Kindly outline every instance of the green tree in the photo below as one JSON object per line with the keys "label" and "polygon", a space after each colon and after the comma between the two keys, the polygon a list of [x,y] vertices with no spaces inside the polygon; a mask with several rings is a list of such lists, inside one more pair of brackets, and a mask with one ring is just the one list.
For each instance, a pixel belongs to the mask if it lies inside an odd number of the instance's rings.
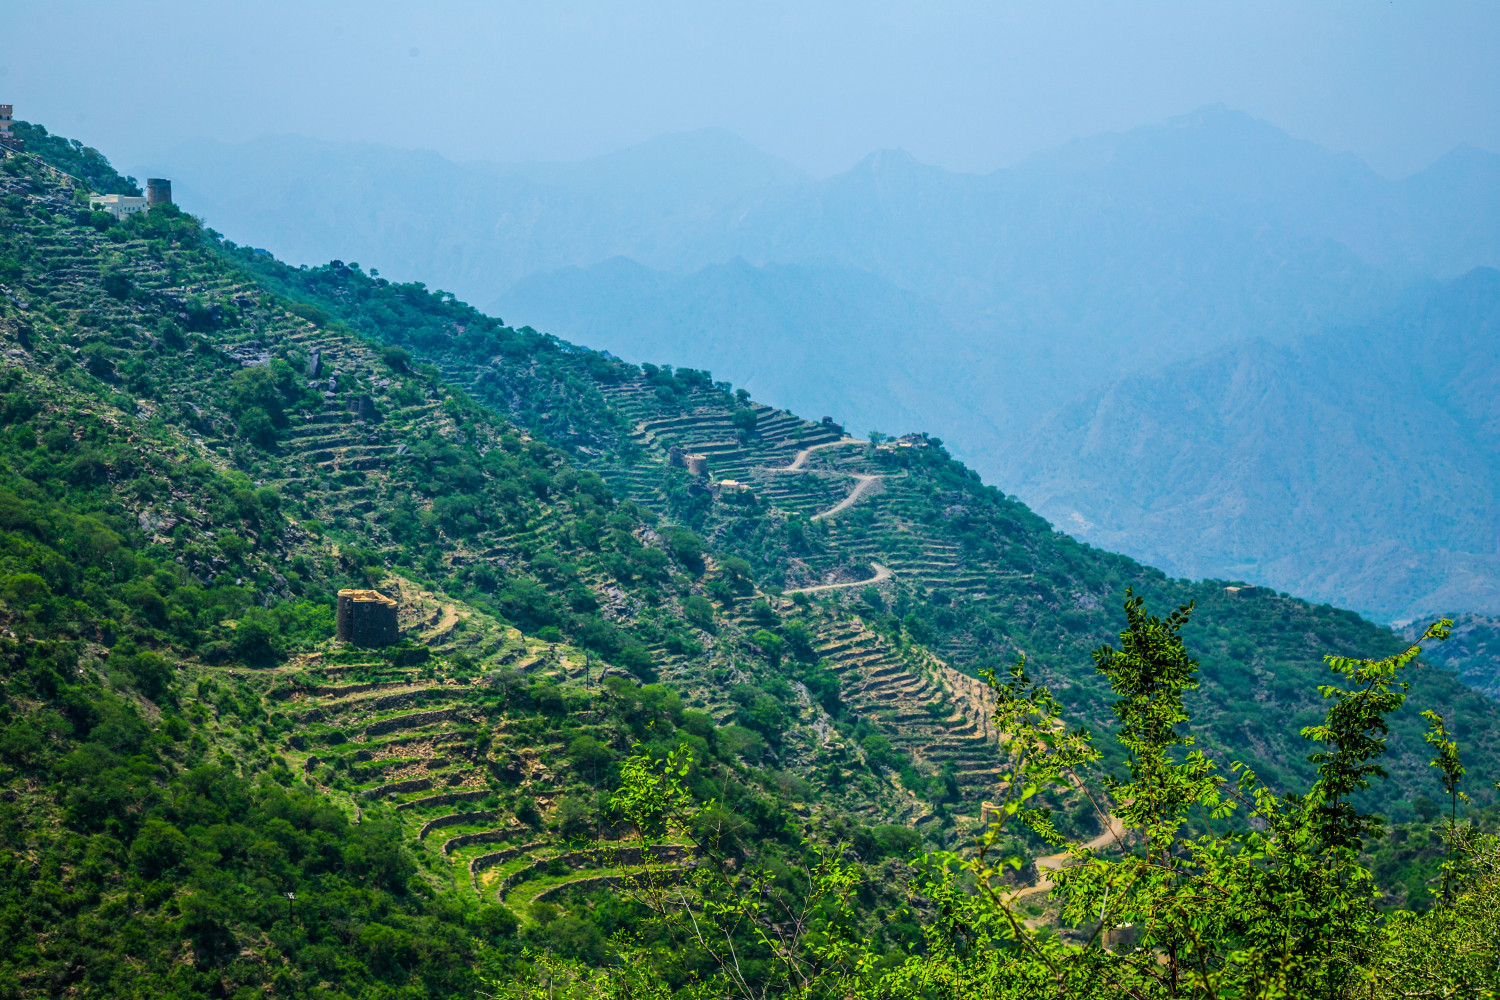
{"label": "green tree", "polygon": [[757,428],[758,418],[756,411],[749,408],[743,408],[734,411],[731,417],[731,421],[739,436],[743,440],[753,436]]}
{"label": "green tree", "polygon": [[567,750],[567,758],[580,775],[587,779],[592,779],[600,769],[607,767],[612,761],[614,756],[608,745],[587,734],[580,734],[569,743]]}
{"label": "green tree", "polygon": [[751,637],[751,641],[762,653],[773,667],[779,667],[782,657],[785,644],[781,637],[765,629],[759,629]]}
{"label": "green tree", "polygon": [[1468,795],[1459,787],[1466,771],[1459,758],[1457,744],[1449,738],[1441,715],[1431,710],[1424,710],[1421,715],[1430,723],[1424,740],[1435,749],[1436,755],[1429,763],[1439,770],[1444,789],[1450,799],[1450,811],[1445,838],[1448,848],[1448,856],[1444,866],[1442,897],[1446,902],[1449,896],[1454,864],[1454,846],[1457,839],[1457,807],[1460,800],[1468,801]]}
{"label": "green tree", "polygon": [[705,569],[703,557],[705,550],[703,539],[689,528],[673,527],[668,529],[665,535],[668,546],[674,557],[693,574],[701,574]]}
{"label": "green tree", "polygon": [[698,595],[691,595],[682,601],[683,613],[687,620],[700,628],[707,629],[712,627],[714,612],[712,604],[706,599]]}

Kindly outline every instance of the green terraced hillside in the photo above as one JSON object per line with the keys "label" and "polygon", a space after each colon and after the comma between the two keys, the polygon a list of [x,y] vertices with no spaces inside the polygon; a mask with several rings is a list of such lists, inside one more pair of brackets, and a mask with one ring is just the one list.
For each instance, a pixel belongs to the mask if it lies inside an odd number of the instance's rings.
{"label": "green terraced hillside", "polygon": [[[1001,769],[992,692],[977,676],[1023,653],[1083,722],[1103,722],[1108,698],[1088,654],[1118,633],[1127,585],[1162,607],[1192,599],[1201,607],[1188,638],[1204,667],[1193,710],[1215,746],[1246,748],[1273,783],[1309,774],[1299,727],[1319,719],[1323,653],[1388,654],[1400,640],[1349,613],[1219,581],[1187,583],[1070,540],[951,460],[933,437],[871,442],[757,403],[701,371],[635,366],[487,316],[421,285],[393,285],[351,263],[297,269],[227,241],[174,207],[120,220],[87,209],[88,187],[125,185],[101,160],[31,130],[32,155],[5,154],[0,169],[0,635],[6,697],[0,713],[0,996],[461,995],[531,969],[535,951],[606,962],[611,934],[649,925],[639,904],[616,891],[625,870],[649,870],[674,885],[705,861],[682,837],[640,851],[610,800],[627,757],[691,748],[690,792],[711,810],[717,844],[740,863],[766,865],[788,899],[808,889],[804,868],[818,845],[852,844],[864,880],[860,928],[878,955],[897,955],[919,938],[903,893],[914,849],[970,844]],[[1392,732],[1391,782],[1369,800],[1398,814],[1434,791],[1416,710],[1441,705],[1471,755],[1476,800],[1489,796],[1500,715],[1493,702],[1429,667]],[[399,602],[400,644],[364,651],[335,639],[335,593],[373,587]],[[1088,839],[1102,831],[1082,794],[1053,801],[1062,831]],[[772,950],[747,940],[745,962],[769,967]],[[674,956],[706,973],[708,954]],[[57,168],[86,165],[90,185]]]}
{"label": "green terraced hillside", "polygon": [[[8,851],[3,886],[4,977],[22,995],[119,995],[128,980],[199,994],[231,984],[334,985],[352,994],[396,982],[447,993],[555,938],[580,955],[603,949],[608,920],[550,920],[556,901],[587,914],[623,866],[635,865],[607,799],[627,754],[693,745],[700,793],[721,803],[727,847],[796,863],[808,834],[910,846],[872,833],[891,821],[930,817],[940,805],[912,767],[926,760],[856,738],[897,726],[842,718],[833,672],[796,660],[825,697],[813,699],[787,663],[769,661],[754,634],[785,629],[780,612],[725,613],[706,596],[722,565],[697,535],[617,496],[560,451],[451,388],[437,372],[257,283],[192,218],[167,208],[121,223],[86,209],[79,184],[30,157],[6,156],[0,178],[3,217],[0,478],[0,650],[5,662],[0,815]],[[400,603],[401,645],[360,652],[334,640],[333,596],[342,587],[376,587]],[[331,970],[317,957],[351,920],[378,936]],[[777,602],[820,630],[859,637],[856,617]],[[860,661],[923,662],[924,651],[870,637]],[[696,862],[681,844],[643,859],[664,871],[685,872]],[[139,915],[129,923],[100,919],[123,908]],[[281,953],[280,966],[236,956]]]}
{"label": "green terraced hillside", "polygon": [[[1193,706],[1215,750],[1253,746],[1258,767],[1287,785],[1311,775],[1300,730],[1321,717],[1322,655],[1398,650],[1405,640],[1353,613],[1230,581],[1185,581],[1071,539],[949,457],[937,439],[921,434],[875,443],[848,438],[842,428],[770,409],[697,370],[635,366],[484,317],[449,297],[411,285],[395,286],[343,265],[296,270],[239,249],[227,253],[285,294],[313,302],[361,331],[427,358],[449,383],[560,447],[642,508],[695,530],[716,549],[746,561],[746,575],[763,594],[805,595],[830,613],[853,615],[892,644],[919,643],[950,671],[972,677],[983,668],[1003,668],[1019,653],[1092,724],[1107,723],[1106,690],[1089,665],[1090,650],[1113,637],[1127,586],[1159,605],[1195,602],[1200,609],[1187,635],[1205,676]],[[1425,669],[1414,682],[1414,701],[1441,706],[1474,751],[1486,785],[1500,775],[1497,705],[1442,669]],[[1416,709],[1394,720],[1391,767],[1397,802],[1387,790],[1377,804],[1401,812],[1404,799],[1434,791]],[[720,586],[715,599],[738,607],[754,597]],[[520,354],[505,342],[510,337],[533,337],[538,349]],[[685,467],[687,455],[703,456],[703,476]]]}

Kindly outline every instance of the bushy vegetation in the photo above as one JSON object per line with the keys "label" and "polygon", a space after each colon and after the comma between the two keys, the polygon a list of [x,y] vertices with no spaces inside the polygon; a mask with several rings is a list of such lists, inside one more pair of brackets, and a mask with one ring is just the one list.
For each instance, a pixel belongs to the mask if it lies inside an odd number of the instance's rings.
{"label": "bushy vegetation", "polygon": [[[953,581],[926,585],[897,580],[866,603],[855,590],[827,596],[887,636],[928,646],[967,671],[1004,670],[1015,650],[1026,650],[1034,673],[1052,683],[1072,711],[1098,725],[1108,718],[1109,691],[1099,678],[1079,673],[1076,665],[1111,634],[1110,609],[1127,587],[1158,603],[1195,602],[1201,611],[1189,629],[1203,660],[1203,684],[1189,696],[1205,744],[1227,755],[1252,732],[1263,745],[1254,762],[1264,775],[1282,784],[1307,783],[1314,772],[1295,744],[1295,733],[1322,714],[1316,695],[1318,654],[1390,653],[1402,647],[1402,639],[1348,611],[1226,581],[1184,581],[1072,539],[953,459],[936,438],[922,437],[918,447],[864,447],[845,461],[850,468],[890,476],[881,514],[855,506],[838,525],[768,503],[754,492],[727,503],[641,448],[618,402],[621,385],[649,388],[645,412],[654,417],[719,413],[730,426],[745,402],[707,372],[651,365],[639,368],[524,327],[512,328],[420,283],[393,284],[350,265],[292,268],[262,254],[230,247],[229,258],[289,298],[311,301],[327,316],[338,316],[360,332],[431,359],[452,381],[462,380],[474,397],[564,450],[577,465],[597,471],[615,492],[712,545],[719,559],[734,555],[746,568],[743,577],[759,588],[791,586],[795,573],[865,565],[863,553],[877,552],[888,566],[934,558],[935,550],[956,561]],[[1414,681],[1429,703],[1450,705],[1471,740],[1488,782],[1500,778],[1500,722],[1489,701],[1444,672],[1427,671]],[[1411,802],[1433,789],[1419,751],[1423,724],[1414,712],[1402,712],[1390,722],[1399,735],[1392,790],[1382,793],[1382,806],[1403,818],[1413,817]],[[716,603],[732,605],[736,592],[710,578]],[[695,621],[707,621],[694,601]]]}
{"label": "bushy vegetation", "polygon": [[[1387,719],[1404,701],[1419,644],[1383,659],[1326,658],[1336,680],[1321,690],[1330,703],[1321,724],[1303,729],[1318,776],[1303,793],[1270,787],[1239,761],[1225,770],[1194,746],[1184,695],[1198,684],[1198,666],[1181,642],[1191,606],[1158,619],[1131,597],[1120,648],[1102,647],[1093,654],[1097,670],[1110,684],[1128,775],[1104,776],[1091,799],[1113,834],[1107,847],[1069,843],[1054,825],[1053,796],[1092,785],[1087,772],[1103,758],[1086,729],[1069,727],[1056,698],[1016,663],[1005,681],[989,676],[1008,765],[994,819],[973,852],[937,851],[918,855],[911,890],[922,915],[919,946],[904,956],[873,947],[858,924],[861,872],[835,848],[805,868],[806,893],[787,894],[770,868],[735,872],[703,829],[706,806],[686,788],[695,759],[690,749],[629,759],[615,802],[630,818],[642,844],[658,843],[674,833],[691,838],[713,863],[699,867],[688,895],[646,868],[634,873],[629,884],[650,915],[650,933],[625,945],[624,965],[638,973],[666,961],[671,970],[645,978],[600,974],[582,964],[547,967],[544,980],[501,985],[504,996],[541,996],[562,981],[574,996],[743,996],[913,998],[1495,996],[1500,983],[1493,947],[1500,896],[1500,839],[1447,820],[1440,895],[1431,910],[1382,916],[1363,848],[1382,834],[1382,819],[1356,809],[1350,794],[1382,779]],[[1027,893],[1018,876],[1033,863],[1006,833],[1023,824],[1062,852],[1044,875],[1058,923],[1037,927],[1019,902]],[[1433,761],[1456,808],[1465,771],[1438,715],[1428,712]],[[1444,640],[1451,621],[1431,625],[1422,640]],[[711,958],[707,971],[679,959],[688,953]]]}
{"label": "bushy vegetation", "polygon": [[16,138],[24,142],[26,152],[85,182],[91,191],[102,194],[117,194],[139,196],[143,193],[133,178],[120,176],[101,152],[78,141],[52,134],[40,124],[21,121],[13,122],[12,131]]}
{"label": "bushy vegetation", "polygon": [[459,995],[475,988],[479,952],[498,945],[460,909],[411,879],[416,869],[397,826],[376,816],[355,824],[322,795],[293,783],[288,769],[273,759],[264,771],[212,751],[197,727],[169,708],[153,724],[132,701],[91,681],[68,643],[43,643],[24,648],[5,642],[8,704],[3,735],[7,776],[47,791],[26,801],[0,804],[7,853],[0,872],[0,968],[6,996],[230,996],[242,987],[298,994],[329,980],[340,984],[336,995],[378,994],[381,988],[410,985],[433,995]]}

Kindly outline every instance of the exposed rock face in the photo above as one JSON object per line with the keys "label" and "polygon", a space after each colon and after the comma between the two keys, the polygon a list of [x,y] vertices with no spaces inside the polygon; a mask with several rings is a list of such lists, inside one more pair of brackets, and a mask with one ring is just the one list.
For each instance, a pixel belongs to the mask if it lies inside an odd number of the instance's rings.
{"label": "exposed rock face", "polygon": [[336,634],[338,639],[361,647],[384,647],[398,642],[397,602],[373,590],[344,589],[339,591],[337,599]]}

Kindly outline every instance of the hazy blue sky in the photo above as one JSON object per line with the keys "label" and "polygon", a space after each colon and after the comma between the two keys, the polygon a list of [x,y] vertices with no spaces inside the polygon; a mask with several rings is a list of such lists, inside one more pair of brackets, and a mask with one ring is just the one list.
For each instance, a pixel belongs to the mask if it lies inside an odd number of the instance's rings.
{"label": "hazy blue sky", "polygon": [[836,173],[874,148],[903,147],[924,161],[963,170],[989,170],[1073,137],[1139,125],[1220,100],[1331,148],[1353,151],[1386,174],[1411,173],[1462,140],[1500,152],[1500,3],[1375,2],[967,3],[585,3],[78,2],[9,0],[0,66],[0,100],[17,103],[19,116],[98,145],[125,167],[200,135],[230,141],[284,132],[428,148],[459,159],[573,159],[673,131],[718,124],[816,174]]}

